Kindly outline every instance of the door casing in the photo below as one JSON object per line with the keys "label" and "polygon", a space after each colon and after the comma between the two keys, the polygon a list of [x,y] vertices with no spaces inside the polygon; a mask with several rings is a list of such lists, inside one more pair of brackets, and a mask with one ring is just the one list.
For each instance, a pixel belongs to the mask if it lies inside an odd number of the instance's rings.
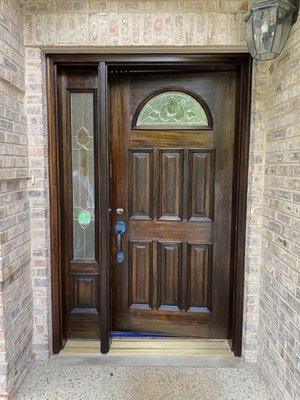
{"label": "door casing", "polygon": [[50,222],[51,238],[51,266],[53,338],[53,353],[58,353],[64,345],[64,340],[62,332],[62,297],[60,251],[60,232],[59,228],[61,216],[60,203],[57,134],[58,136],[58,112],[56,102],[56,81],[58,68],[65,66],[98,66],[99,89],[98,102],[99,108],[98,129],[100,136],[98,141],[100,161],[100,177],[101,193],[98,204],[101,224],[98,244],[102,257],[100,288],[101,322],[101,353],[109,352],[110,342],[110,234],[110,160],[108,106],[108,75],[110,68],[125,70],[134,68],[164,70],[170,67],[174,70],[194,70],[219,71],[226,70],[229,65],[236,68],[237,74],[236,108],[236,118],[235,125],[237,141],[235,151],[235,165],[236,177],[233,192],[233,203],[235,210],[233,227],[232,270],[233,278],[232,282],[231,315],[232,336],[231,347],[236,356],[241,356],[242,344],[243,298],[244,284],[244,265],[246,222],[247,187],[250,126],[250,111],[251,77],[252,62],[249,54],[192,55],[182,54],[176,55],[146,54],[129,55],[107,54],[52,54],[47,56],[48,113],[49,143]]}

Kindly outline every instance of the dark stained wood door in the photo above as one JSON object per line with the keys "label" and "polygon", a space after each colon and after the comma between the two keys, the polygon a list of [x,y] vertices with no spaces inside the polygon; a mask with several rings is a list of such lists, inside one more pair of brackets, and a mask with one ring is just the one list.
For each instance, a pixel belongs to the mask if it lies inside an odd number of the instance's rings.
{"label": "dark stained wood door", "polygon": [[97,126],[98,104],[98,67],[77,68],[79,67],[61,68],[58,72],[57,92],[58,116],[58,138],[59,161],[58,163],[60,192],[59,206],[61,210],[60,215],[60,245],[61,283],[63,318],[62,323],[64,339],[72,338],[79,339],[100,339],[100,268],[99,235],[99,207],[97,206],[99,198],[99,182],[98,131]]}
{"label": "dark stained wood door", "polygon": [[[235,150],[236,71],[232,70],[209,72],[144,72],[140,71],[130,72],[111,71],[109,83],[110,87],[111,178],[112,210],[112,329],[116,331],[147,332],[208,338],[226,338],[230,336],[231,290],[231,269],[233,188],[235,180],[234,162]],[[125,257],[123,262],[117,263],[117,244],[114,226],[119,221],[124,221],[127,230],[122,237],[122,249]],[[118,214],[116,209],[124,209],[124,214]]]}

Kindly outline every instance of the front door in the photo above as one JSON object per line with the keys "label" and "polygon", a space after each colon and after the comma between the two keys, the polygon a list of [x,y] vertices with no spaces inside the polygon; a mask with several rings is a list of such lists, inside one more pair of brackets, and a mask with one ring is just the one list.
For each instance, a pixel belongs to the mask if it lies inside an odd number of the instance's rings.
{"label": "front door", "polygon": [[101,352],[108,352],[111,331],[211,338],[232,338],[235,354],[240,355],[241,348],[243,272],[246,200],[250,64],[248,55],[214,56],[179,56],[63,55],[57,54],[48,57],[49,98],[49,164],[51,203],[51,241],[53,332],[54,353],[59,352],[67,339],[101,339]]}
{"label": "front door", "polygon": [[210,338],[230,338],[230,318],[232,299],[231,287],[232,277],[233,191],[237,173],[234,169],[235,149],[236,72],[232,70],[213,72],[136,71],[128,72],[112,69],[109,80],[111,153],[112,235],[112,331],[155,333]]}

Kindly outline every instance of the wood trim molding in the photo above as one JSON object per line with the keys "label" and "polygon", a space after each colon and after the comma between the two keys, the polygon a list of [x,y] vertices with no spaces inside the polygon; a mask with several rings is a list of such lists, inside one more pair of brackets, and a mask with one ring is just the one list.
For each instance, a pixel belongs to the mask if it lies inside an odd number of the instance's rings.
{"label": "wood trim molding", "polygon": [[237,94],[237,115],[236,128],[238,140],[235,159],[236,170],[238,174],[235,191],[235,198],[236,202],[235,207],[236,211],[234,228],[235,246],[233,250],[233,303],[232,326],[232,346],[235,356],[241,356],[242,352],[243,313],[244,287],[244,277],[246,226],[247,196],[248,169],[249,163],[250,120],[250,116],[252,60],[249,56],[248,60],[245,58],[244,62],[240,64],[239,71],[239,82]]}
{"label": "wood trim molding", "polygon": [[60,247],[59,245],[60,237],[59,223],[60,219],[59,200],[60,196],[59,189],[59,177],[57,140],[58,124],[56,105],[57,98],[56,93],[56,81],[57,69],[52,59],[47,57],[47,89],[48,111],[48,127],[49,133],[48,137],[49,175],[50,207],[50,229],[51,253],[50,257],[51,263],[51,282],[52,304],[53,349],[53,353],[58,353],[63,346],[62,311],[61,278]]}

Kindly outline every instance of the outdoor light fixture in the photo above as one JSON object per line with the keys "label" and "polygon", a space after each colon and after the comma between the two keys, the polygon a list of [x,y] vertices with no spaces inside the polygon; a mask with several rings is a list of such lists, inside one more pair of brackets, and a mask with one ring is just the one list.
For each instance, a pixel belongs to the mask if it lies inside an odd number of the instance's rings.
{"label": "outdoor light fixture", "polygon": [[249,51],[253,58],[261,61],[273,59],[277,57],[281,52],[288,38],[291,27],[297,20],[300,0],[258,0],[253,4],[251,8],[244,17],[244,21],[246,22],[246,34]]}

